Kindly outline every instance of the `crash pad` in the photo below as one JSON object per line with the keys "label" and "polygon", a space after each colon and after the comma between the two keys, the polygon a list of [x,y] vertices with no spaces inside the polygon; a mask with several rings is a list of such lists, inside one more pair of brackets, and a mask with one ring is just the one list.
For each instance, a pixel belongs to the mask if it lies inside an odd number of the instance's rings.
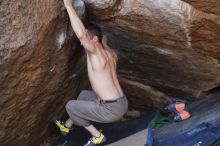
{"label": "crash pad", "polygon": [[[220,94],[218,91],[207,96],[202,100],[191,103],[189,105],[187,109],[191,114],[191,118],[185,121],[177,122],[171,122],[167,124],[162,127],[155,130],[154,135],[155,144],[159,146],[162,142],[168,141],[174,145],[169,145],[171,146],[175,146],[174,141],[178,139],[178,135],[183,137],[188,131],[195,129],[200,125],[204,123],[208,123],[214,125],[212,126],[216,126],[220,124]],[[209,135],[211,138],[211,134],[208,134],[208,130],[203,132],[203,134],[207,134],[207,136]],[[165,146],[165,144],[162,145]],[[210,145],[205,145],[208,146]]]}

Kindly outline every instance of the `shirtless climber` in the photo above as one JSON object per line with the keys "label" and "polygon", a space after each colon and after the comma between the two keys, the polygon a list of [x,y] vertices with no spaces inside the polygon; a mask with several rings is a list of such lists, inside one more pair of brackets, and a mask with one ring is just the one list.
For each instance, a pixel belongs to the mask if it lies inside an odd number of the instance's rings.
{"label": "shirtless climber", "polygon": [[91,25],[86,29],[80,19],[77,15],[75,10],[72,5],[72,0],[64,0],[64,3],[70,18],[72,27],[76,35],[85,49],[87,57],[87,66],[89,79],[92,87],[93,91],[85,90],[81,92],[76,100],[70,100],[66,105],[66,110],[70,118],[64,123],[58,119],[54,119],[56,124],[60,129],[63,134],[67,134],[73,124],[84,127],[91,133],[92,137],[84,146],[91,146],[105,142],[106,138],[101,131],[99,131],[92,125],[90,121],[105,123],[113,122],[120,119],[126,112],[128,107],[127,99],[122,90],[119,83],[116,72],[117,60],[117,56],[113,50],[108,46],[105,37],[104,39],[100,28],[96,25]]}

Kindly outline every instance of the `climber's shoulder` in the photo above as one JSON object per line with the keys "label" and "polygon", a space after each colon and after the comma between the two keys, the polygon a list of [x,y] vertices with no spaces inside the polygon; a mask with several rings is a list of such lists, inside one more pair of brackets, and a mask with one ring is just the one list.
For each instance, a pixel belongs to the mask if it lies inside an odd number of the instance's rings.
{"label": "climber's shoulder", "polygon": [[86,31],[79,39],[81,43],[81,44],[85,49],[88,53],[96,53],[97,48],[95,46],[95,42],[90,39],[87,29]]}

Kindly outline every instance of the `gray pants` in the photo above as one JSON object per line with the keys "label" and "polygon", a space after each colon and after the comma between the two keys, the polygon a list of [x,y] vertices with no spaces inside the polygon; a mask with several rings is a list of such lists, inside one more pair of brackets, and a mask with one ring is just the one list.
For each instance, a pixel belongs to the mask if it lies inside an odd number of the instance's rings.
{"label": "gray pants", "polygon": [[78,100],[70,100],[66,105],[66,110],[70,118],[73,122],[73,124],[80,126],[88,126],[92,123],[89,122],[92,121],[103,123],[108,123],[113,122],[118,120],[127,112],[128,106],[127,98],[125,96],[118,98],[116,102],[106,102],[98,99],[95,93],[91,91],[87,90],[83,90],[79,95],[77,99]]}

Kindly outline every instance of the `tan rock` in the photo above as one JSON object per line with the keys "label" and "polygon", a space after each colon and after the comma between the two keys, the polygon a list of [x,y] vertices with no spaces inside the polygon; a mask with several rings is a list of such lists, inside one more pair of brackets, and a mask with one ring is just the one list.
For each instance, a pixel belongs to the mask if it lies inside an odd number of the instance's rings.
{"label": "tan rock", "polygon": [[[94,2],[95,7],[90,8],[91,12],[90,19],[96,20],[102,26],[108,37],[111,46],[117,50],[119,54],[119,72],[122,77],[149,85],[168,94],[179,98],[194,99],[200,98],[203,94],[220,85],[220,64],[219,66],[220,54],[219,50],[220,36],[219,34],[220,28],[219,2],[214,1],[198,0],[186,0],[186,2],[179,0],[174,0],[170,1],[164,0],[123,0],[118,2],[114,5],[110,5],[104,10],[102,10],[102,6],[98,7],[99,1]],[[211,11],[206,11],[208,9]]]}
{"label": "tan rock", "polygon": [[4,146],[32,146],[40,144],[51,132],[51,120],[53,115],[59,115],[63,113],[65,102],[71,97],[76,94],[79,83],[79,75],[84,63],[85,59],[79,59],[81,55],[80,51],[77,51],[77,59],[74,55],[76,51],[75,49],[77,40],[71,36],[73,35],[69,30],[68,18],[59,1],[55,0],[41,0],[35,1],[14,0],[10,1],[4,1],[0,2],[0,88],[0,104],[1,108],[0,115],[0,144]]}
{"label": "tan rock", "polygon": [[[157,90],[152,88],[152,87],[142,84],[138,82],[125,79],[122,79],[121,77],[120,82],[121,84],[124,92],[128,99],[129,103],[129,108],[135,110],[133,109],[137,110],[137,109],[143,112],[144,111],[150,111],[163,108],[166,105],[170,103],[171,103],[172,98]],[[130,112],[129,113],[130,115]]]}
{"label": "tan rock", "polygon": [[[89,20],[96,20],[101,26],[109,39],[109,44],[119,53],[119,74],[122,79],[121,83],[124,90],[129,99],[129,108],[132,110],[145,111],[159,108],[170,101],[172,96],[192,100],[199,98],[205,93],[220,85],[220,53],[219,49],[220,43],[220,7],[219,2],[212,0],[173,0],[172,1],[162,0],[85,0],[88,7]],[[85,58],[80,50],[76,50],[77,42],[71,30],[69,21],[61,1],[53,0],[23,1],[23,0],[0,1],[0,104],[1,108],[0,117],[0,143],[5,146],[19,145],[24,146],[32,146],[37,145],[43,141],[50,133],[51,116],[63,113],[65,104],[68,99],[75,96],[81,89],[89,86],[85,63]],[[83,19],[85,11],[84,3],[80,0],[75,1],[78,13]]]}

